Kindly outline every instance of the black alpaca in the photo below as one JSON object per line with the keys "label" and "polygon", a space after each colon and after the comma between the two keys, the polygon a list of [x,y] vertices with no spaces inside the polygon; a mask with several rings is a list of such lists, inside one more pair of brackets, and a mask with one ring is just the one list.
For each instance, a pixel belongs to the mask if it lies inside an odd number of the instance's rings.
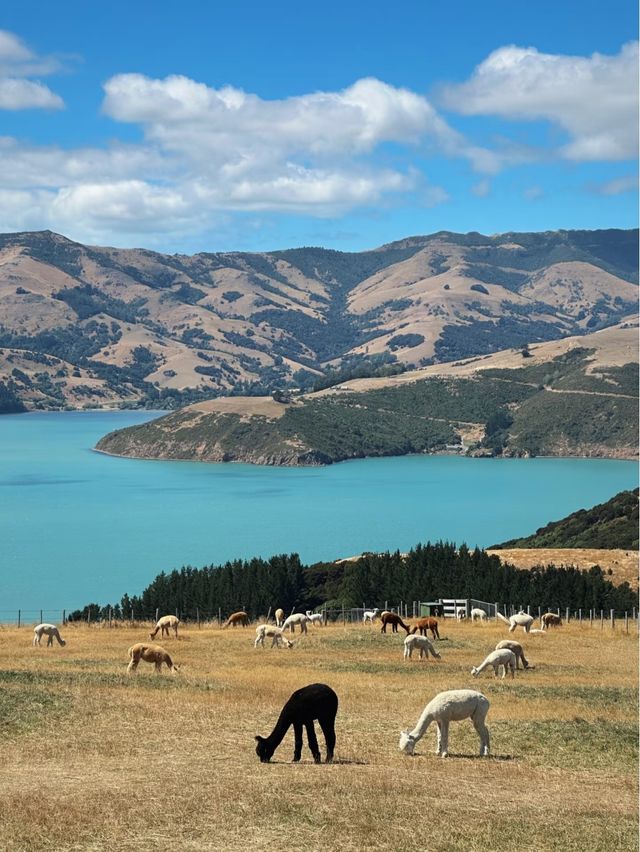
{"label": "black alpaca", "polygon": [[338,698],[335,692],[325,684],[315,683],[302,688],[294,692],[284,706],[272,733],[267,737],[256,736],[256,753],[262,762],[269,762],[273,754],[292,724],[294,728],[295,744],[293,762],[297,762],[301,759],[303,733],[303,725],[306,729],[309,748],[316,764],[321,762],[321,756],[314,728],[314,719],[318,721],[324,735],[326,744],[326,763],[332,762],[335,743],[335,719],[338,707]]}

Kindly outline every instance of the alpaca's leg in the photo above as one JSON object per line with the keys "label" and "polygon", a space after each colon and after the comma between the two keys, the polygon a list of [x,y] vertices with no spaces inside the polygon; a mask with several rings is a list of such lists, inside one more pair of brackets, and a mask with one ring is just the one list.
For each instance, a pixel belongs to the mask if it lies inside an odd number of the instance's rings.
{"label": "alpaca's leg", "polygon": [[293,722],[294,732],[294,753],[293,762],[299,762],[301,758],[302,747],[303,743],[302,736],[302,731],[303,727],[301,722]]}
{"label": "alpaca's leg", "polygon": [[139,661],[136,657],[132,657],[130,662],[127,668],[127,674],[129,674],[133,671],[136,670],[138,665]]}
{"label": "alpaca's leg", "polygon": [[160,674],[161,673],[161,669],[162,661],[158,660],[157,659],[154,663],[156,673]]}
{"label": "alpaca's leg", "polygon": [[321,757],[313,721],[311,720],[305,723],[309,748],[313,756],[315,763],[321,763]]}
{"label": "alpaca's leg", "polygon": [[34,646],[35,646],[40,644],[41,634],[37,633],[34,632],[33,645]]}
{"label": "alpaca's leg", "polygon": [[52,647],[53,645],[53,634],[51,633],[48,634],[47,647]]}
{"label": "alpaca's leg", "polygon": [[409,647],[410,646],[405,645],[404,648],[404,658],[407,659],[411,657],[411,651]]}
{"label": "alpaca's leg", "polygon": [[336,739],[335,730],[335,717],[323,717],[318,719],[322,731],[325,739],[326,747],[326,762],[328,763],[332,762],[333,758]]}
{"label": "alpaca's leg", "polygon": [[475,729],[479,736],[480,740],[480,756],[489,756],[490,736],[489,731],[484,721],[485,717],[475,714],[472,717],[472,721]]}
{"label": "alpaca's leg", "polygon": [[440,750],[439,752],[443,758],[448,756],[448,746],[449,724],[448,720],[443,720],[441,723],[441,729]]}

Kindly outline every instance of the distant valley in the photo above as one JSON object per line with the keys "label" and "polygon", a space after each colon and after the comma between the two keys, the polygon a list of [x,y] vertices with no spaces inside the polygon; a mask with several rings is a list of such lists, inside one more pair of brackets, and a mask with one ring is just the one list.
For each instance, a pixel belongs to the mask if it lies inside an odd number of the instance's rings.
{"label": "distant valley", "polygon": [[[141,249],[129,250],[84,246],[50,232],[0,234],[0,411],[118,406],[175,408],[223,395],[268,395],[274,390],[295,387],[305,390],[359,376],[385,376],[522,347],[587,335],[622,323],[637,312],[638,231],[608,230],[485,235],[444,233],[409,238],[368,252],[346,253],[318,248],[303,248],[256,254],[238,252],[165,255]],[[434,435],[432,427],[419,443],[455,444],[458,439],[445,425]],[[303,453],[308,444],[297,425],[293,432]],[[485,416],[464,414],[474,424]],[[506,399],[497,407],[514,405],[518,400]]]}

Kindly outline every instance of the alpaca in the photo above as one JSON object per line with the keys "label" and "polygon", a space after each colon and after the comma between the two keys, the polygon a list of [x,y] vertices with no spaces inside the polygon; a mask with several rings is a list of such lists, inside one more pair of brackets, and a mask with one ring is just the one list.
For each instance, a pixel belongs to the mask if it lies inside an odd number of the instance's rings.
{"label": "alpaca", "polygon": [[488,655],[478,668],[472,667],[471,673],[476,678],[482,671],[488,667],[493,667],[494,673],[494,677],[498,677],[499,667],[503,668],[502,680],[505,676],[508,668],[513,679],[515,677],[516,661],[516,655],[511,649],[506,649],[495,650]]}
{"label": "alpaca", "polygon": [[409,634],[410,632],[410,627],[404,623],[402,619],[398,614],[384,610],[381,615],[382,626],[381,631],[382,633],[386,633],[386,628],[389,623],[392,627],[392,633],[398,633],[398,624]]}
{"label": "alpaca", "polygon": [[160,618],[157,622],[154,630],[149,635],[149,639],[154,639],[158,631],[161,630],[161,638],[166,637],[168,638],[170,634],[170,629],[173,629],[175,637],[178,640],[178,633],[179,619],[174,615],[167,615]]}
{"label": "alpaca", "polygon": [[282,627],[284,620],[284,612],[282,608],[277,608],[274,615],[277,627]]}
{"label": "alpaca", "polygon": [[479,620],[483,622],[487,620],[487,614],[484,609],[478,608],[472,608],[470,614],[471,620],[474,621]]}
{"label": "alpaca", "polygon": [[404,659],[410,659],[414,649],[419,649],[420,653],[420,659],[424,656],[428,659],[430,653],[435,659],[440,659],[441,655],[436,651],[430,641],[426,636],[418,635],[407,635],[404,641]]}
{"label": "alpaca", "polygon": [[265,624],[261,624],[256,629],[256,639],[254,645],[257,648],[260,644],[264,649],[264,643],[265,637],[272,638],[272,642],[271,647],[279,646],[283,645],[288,648],[293,648],[293,643],[283,635],[282,630],[283,629],[276,626]]}
{"label": "alpaca", "polygon": [[317,624],[324,627],[324,615],[321,613],[314,613],[311,611],[306,611],[307,617],[312,625]]}
{"label": "alpaca", "polygon": [[543,631],[553,626],[562,626],[562,620],[560,616],[556,614],[551,612],[547,612],[541,616],[541,624]]}
{"label": "alpaca", "polygon": [[529,615],[522,610],[511,617],[507,618],[497,611],[498,618],[510,625],[509,632],[514,632],[518,626],[522,626],[524,632],[529,633],[534,620],[533,616]]}
{"label": "alpaca", "polygon": [[456,607],[455,614],[457,620],[459,621],[465,619],[466,619],[466,608],[464,607]]}
{"label": "alpaca", "polygon": [[520,668],[520,659],[522,662],[524,669],[532,668],[524,656],[524,652],[521,644],[512,640],[504,640],[497,643],[495,650],[507,649],[512,651],[516,658],[516,668]]}
{"label": "alpaca", "polygon": [[265,763],[269,761],[292,724],[294,729],[294,753],[293,762],[297,762],[301,759],[303,725],[306,729],[309,748],[316,764],[321,762],[321,756],[314,728],[314,720],[318,720],[326,741],[326,763],[332,762],[335,744],[335,719],[338,707],[338,697],[330,687],[324,684],[314,683],[294,692],[284,706],[273,730],[267,738],[256,736],[256,752],[261,762]]}
{"label": "alpaca", "polygon": [[413,731],[402,731],[399,743],[400,750],[413,756],[416,742],[421,739],[432,722],[436,721],[438,730],[436,753],[445,758],[448,754],[448,735],[450,722],[470,718],[480,738],[480,756],[489,756],[490,734],[484,722],[489,709],[489,700],[482,694],[472,690],[463,689],[442,692],[435,696],[426,706]]}
{"label": "alpaca", "polygon": [[433,639],[440,639],[438,627],[438,621],[432,617],[423,617],[416,622],[416,624],[411,631],[411,634],[418,632],[422,635],[427,636],[427,630],[431,632]]}
{"label": "alpaca", "polygon": [[239,611],[230,615],[226,622],[221,626],[225,630],[228,626],[232,625],[234,626],[239,625],[243,627],[249,626],[250,621],[247,613],[243,611]]}
{"label": "alpaca", "polygon": [[66,641],[62,639],[57,626],[47,623],[41,623],[34,628],[33,646],[40,645],[41,639],[43,634],[48,635],[47,643],[47,647],[53,646],[53,639],[55,638],[61,646],[65,645]]}
{"label": "alpaca", "polygon": [[282,630],[290,629],[292,634],[295,633],[295,627],[297,624],[300,628],[302,633],[306,634],[308,631],[308,624],[310,621],[309,617],[304,613],[294,613],[285,620],[282,626]]}
{"label": "alpaca", "polygon": [[132,645],[128,650],[128,654],[130,658],[130,662],[127,668],[127,675],[136,669],[141,659],[150,663],[154,663],[156,673],[160,673],[162,665],[164,662],[174,676],[179,667],[175,665],[167,651],[159,645],[140,643]]}
{"label": "alpaca", "polygon": [[375,608],[372,610],[365,610],[363,614],[363,623],[369,623],[373,624],[375,620],[379,613],[379,608]]}

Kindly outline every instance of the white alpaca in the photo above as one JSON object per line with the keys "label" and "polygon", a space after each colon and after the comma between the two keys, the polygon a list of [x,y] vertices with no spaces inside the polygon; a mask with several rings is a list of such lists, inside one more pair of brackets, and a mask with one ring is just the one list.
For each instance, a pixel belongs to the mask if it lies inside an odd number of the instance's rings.
{"label": "white alpaca", "polygon": [[531,626],[534,621],[534,617],[521,610],[520,612],[507,618],[497,611],[498,618],[510,625],[509,632],[514,632],[518,626],[521,626],[526,633],[530,633]]}
{"label": "white alpaca", "polygon": [[295,627],[297,624],[300,628],[302,633],[308,633],[308,624],[310,621],[309,617],[304,613],[294,613],[285,620],[282,626],[282,631],[290,627],[291,633],[295,633]]}
{"label": "white alpaca", "polygon": [[54,637],[62,647],[65,645],[66,641],[62,639],[57,626],[47,623],[41,623],[34,628],[33,646],[40,645],[41,639],[44,633],[48,636],[47,647],[52,647]]}
{"label": "white alpaca", "polygon": [[314,613],[311,611],[306,611],[307,617],[312,625],[316,625],[324,626],[324,617],[322,613]]}
{"label": "white alpaca", "polygon": [[363,614],[363,623],[369,623],[373,624],[375,621],[379,613],[379,608],[375,608],[372,610],[365,610]]}
{"label": "white alpaca", "polygon": [[487,613],[483,609],[479,608],[472,608],[470,614],[471,620],[474,621],[479,620],[483,622],[487,620]]}
{"label": "white alpaca", "polygon": [[282,628],[267,624],[261,624],[256,629],[256,639],[254,645],[257,648],[259,644],[264,648],[265,637],[272,638],[271,648],[282,645],[288,648],[293,648],[293,643],[283,635]]}
{"label": "white alpaca", "polygon": [[516,661],[516,657],[513,651],[508,649],[502,649],[500,650],[495,650],[488,655],[478,668],[472,667],[471,673],[475,677],[488,667],[493,667],[495,677],[498,677],[499,667],[503,668],[502,680],[506,675],[507,669],[509,669],[512,677],[515,677]]}
{"label": "white alpaca", "polygon": [[282,627],[284,620],[284,613],[283,609],[277,607],[274,614],[277,627]]}
{"label": "white alpaca", "polygon": [[436,754],[447,758],[449,725],[451,721],[459,721],[470,717],[480,739],[480,756],[489,756],[490,734],[484,722],[489,709],[489,701],[484,695],[476,691],[463,689],[441,692],[427,704],[413,731],[401,731],[399,749],[410,755],[414,754],[415,745],[426,732],[431,723],[435,721],[438,729]]}
{"label": "white alpaca", "polygon": [[165,615],[158,620],[153,631],[149,634],[149,638],[154,639],[160,629],[162,638],[166,636],[168,638],[170,634],[170,629],[173,629],[175,637],[178,640],[178,628],[180,623],[178,618],[174,615]]}
{"label": "white alpaca", "polygon": [[496,646],[496,650],[508,649],[512,651],[516,658],[516,667],[520,668],[520,661],[522,661],[523,667],[525,669],[531,668],[531,667],[525,657],[522,645],[514,640],[501,640]]}
{"label": "white alpaca", "polygon": [[430,653],[435,659],[440,659],[441,655],[436,651],[431,642],[426,636],[415,634],[409,634],[404,641],[404,658],[409,660],[412,656],[413,649],[419,649],[421,660],[424,656],[428,659]]}

